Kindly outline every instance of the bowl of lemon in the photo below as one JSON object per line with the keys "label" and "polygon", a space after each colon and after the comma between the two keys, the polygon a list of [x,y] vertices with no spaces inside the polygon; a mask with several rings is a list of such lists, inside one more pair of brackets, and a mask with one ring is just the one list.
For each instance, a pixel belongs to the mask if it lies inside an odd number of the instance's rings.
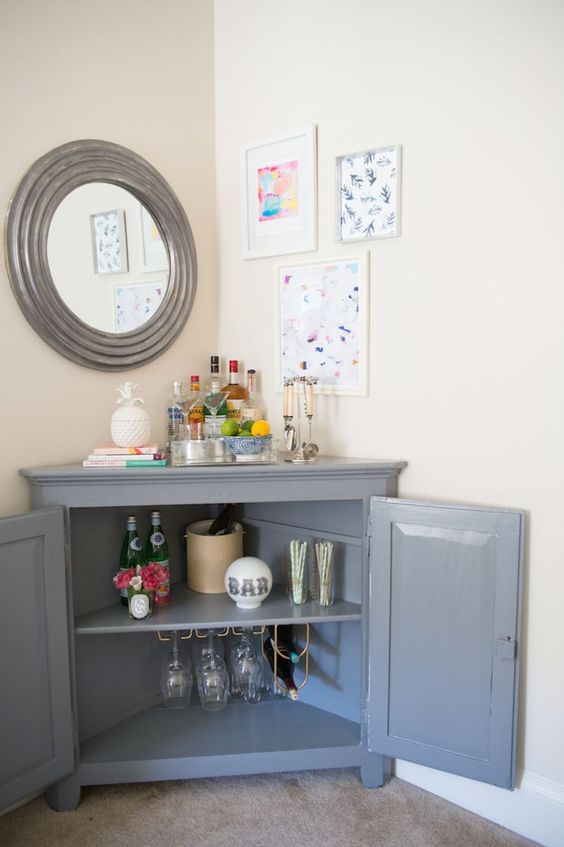
{"label": "bowl of lemon", "polygon": [[264,420],[252,421],[246,421],[241,424],[235,420],[227,419],[221,427],[222,436],[227,450],[239,461],[265,460],[269,455],[272,439],[268,422]]}

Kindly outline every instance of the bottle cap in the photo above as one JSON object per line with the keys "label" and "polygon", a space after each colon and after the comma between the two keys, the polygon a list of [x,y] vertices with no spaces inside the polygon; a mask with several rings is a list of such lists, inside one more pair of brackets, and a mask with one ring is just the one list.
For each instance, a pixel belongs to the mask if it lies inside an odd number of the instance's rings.
{"label": "bottle cap", "polygon": [[199,375],[192,375],[191,378],[191,383],[195,383],[200,381],[200,379]]}
{"label": "bottle cap", "polygon": [[239,369],[238,362],[238,360],[229,360],[229,372],[232,373],[237,373]]}
{"label": "bottle cap", "polygon": [[151,518],[155,518],[156,517],[160,518],[160,511],[156,511],[156,510],[151,512]]}
{"label": "bottle cap", "polygon": [[219,356],[213,354],[210,358],[210,372],[213,373],[219,373]]}
{"label": "bottle cap", "polygon": [[248,369],[247,372],[247,374],[255,375],[256,374],[256,370],[254,369]]}

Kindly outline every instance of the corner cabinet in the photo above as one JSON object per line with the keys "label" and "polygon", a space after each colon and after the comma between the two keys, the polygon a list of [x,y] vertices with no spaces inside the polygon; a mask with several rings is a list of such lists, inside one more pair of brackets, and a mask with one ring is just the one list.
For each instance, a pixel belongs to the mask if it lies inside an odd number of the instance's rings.
{"label": "corner cabinet", "polygon": [[[0,566],[5,587],[0,603],[1,661],[0,727],[3,755],[0,764],[0,809],[43,787],[53,809],[76,808],[82,785],[356,766],[366,787],[382,786],[388,777],[393,756],[512,789],[514,783],[521,579],[524,524],[523,512],[396,500],[398,474],[406,463],[324,458],[311,465],[276,464],[178,468],[88,470],[75,466],[22,470],[32,489],[32,513],[0,521]],[[279,697],[253,705],[232,701],[222,713],[205,712],[197,705],[170,711],[159,702],[159,667],[166,648],[156,637],[158,630],[240,627],[267,623],[310,624],[310,678],[297,703]],[[275,586],[260,610],[240,611],[226,595],[200,595],[186,588],[183,540],[186,526],[225,502],[238,502],[245,529],[244,553],[266,559],[273,571]],[[160,509],[170,548],[172,585],[171,604],[144,621],[130,621],[112,585],[127,513],[136,513],[142,534],[153,508]],[[337,567],[336,603],[331,607],[291,606],[285,594],[286,546],[294,538],[334,541]]]}

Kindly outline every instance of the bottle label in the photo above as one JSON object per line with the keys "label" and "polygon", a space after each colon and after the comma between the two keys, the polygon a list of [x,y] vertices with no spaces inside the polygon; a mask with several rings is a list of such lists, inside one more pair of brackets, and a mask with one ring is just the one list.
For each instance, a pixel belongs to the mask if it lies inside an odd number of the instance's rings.
{"label": "bottle label", "polygon": [[241,422],[246,420],[255,421],[261,419],[261,414],[259,409],[255,407],[245,407],[241,409],[240,416]]}
{"label": "bottle label", "polygon": [[240,420],[241,408],[244,399],[234,399],[230,398],[226,401],[227,409],[227,418],[234,420]]}
{"label": "bottle label", "polygon": [[170,421],[182,421],[184,418],[184,414],[182,409],[178,406],[172,406],[168,408],[168,416]]}
{"label": "bottle label", "polygon": [[135,551],[141,551],[142,549],[142,543],[140,538],[136,536],[130,543],[130,548]]}
{"label": "bottle label", "polygon": [[169,602],[170,588],[170,584],[169,559],[157,563],[166,570],[167,574],[166,580],[158,586],[154,593],[154,599],[155,605],[165,605]]}
{"label": "bottle label", "polygon": [[164,535],[160,532],[156,531],[150,535],[150,542],[153,546],[160,547],[164,543],[165,539]]}

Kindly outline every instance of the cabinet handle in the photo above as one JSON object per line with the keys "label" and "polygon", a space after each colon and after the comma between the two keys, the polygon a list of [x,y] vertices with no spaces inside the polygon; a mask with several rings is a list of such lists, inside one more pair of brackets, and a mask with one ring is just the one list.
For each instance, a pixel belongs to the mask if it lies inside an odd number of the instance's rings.
{"label": "cabinet handle", "polygon": [[496,639],[496,655],[499,660],[514,660],[516,656],[516,642],[510,635]]}

